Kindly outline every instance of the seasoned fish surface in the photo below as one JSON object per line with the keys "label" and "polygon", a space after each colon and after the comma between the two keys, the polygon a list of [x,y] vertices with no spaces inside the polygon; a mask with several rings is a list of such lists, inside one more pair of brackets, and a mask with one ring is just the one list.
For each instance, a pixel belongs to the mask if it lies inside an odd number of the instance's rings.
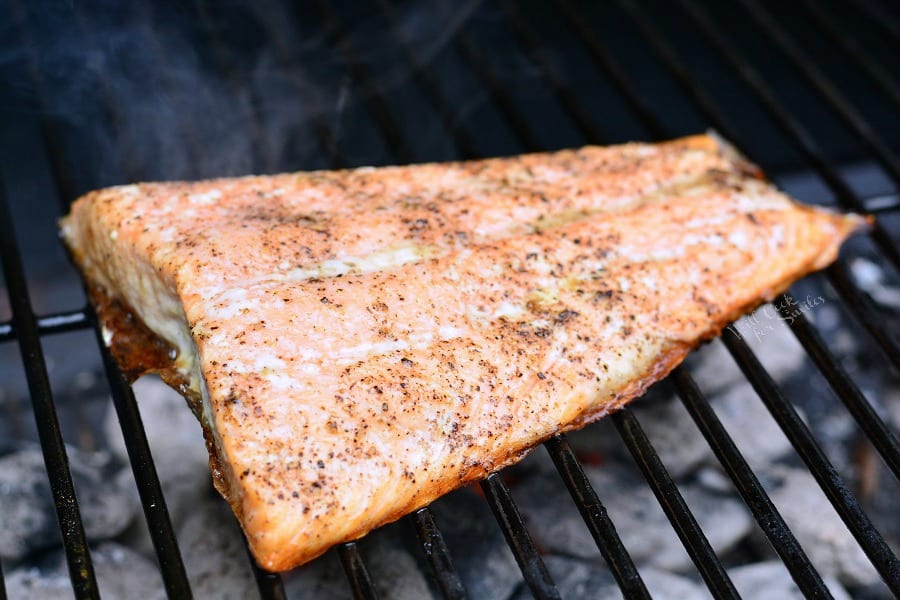
{"label": "seasoned fish surface", "polygon": [[270,570],[286,570],[428,503],[447,492],[518,460],[538,442],[596,419],[636,397],[730,321],[785,289],[795,279],[833,261],[842,240],[865,221],[796,204],[760,178],[754,168],[706,135],[660,144],[630,144],[471,162],[318,172],[185,183],[138,184],[96,191],[78,200],[63,224],[64,237],[93,288],[108,345],[129,374],[156,370],[188,397],[204,425],[217,487],[233,506],[259,564]]}

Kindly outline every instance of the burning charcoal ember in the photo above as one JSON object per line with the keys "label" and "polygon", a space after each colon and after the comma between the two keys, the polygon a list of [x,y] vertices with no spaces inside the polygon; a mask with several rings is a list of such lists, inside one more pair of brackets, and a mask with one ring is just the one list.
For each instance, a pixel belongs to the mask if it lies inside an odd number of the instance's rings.
{"label": "burning charcoal ember", "polygon": [[[771,561],[746,565],[729,569],[728,573],[739,593],[745,598],[764,598],[768,600],[801,600],[805,597],[797,587],[784,565],[777,561]],[[831,577],[825,577],[824,581],[835,600],[850,600],[851,597],[838,581]]]}
{"label": "burning charcoal ember", "polygon": [[[828,501],[809,472],[782,466],[768,475],[778,482],[777,488],[770,492],[770,497],[812,562],[823,576],[835,577],[848,587],[863,586],[879,582],[879,576],[838,515]],[[758,544],[768,550],[766,542],[760,537]]]}
{"label": "burning charcoal ember", "polygon": [[[618,599],[623,597],[618,585],[605,565],[599,565],[575,559],[556,556],[546,556],[545,563],[562,597],[568,600]],[[664,600],[690,600],[709,597],[701,585],[687,578],[651,568],[645,568],[640,571],[641,576],[652,597]],[[521,590],[514,596],[514,600],[526,600],[532,597],[526,588]]]}
{"label": "burning charcoal ember", "polygon": [[[0,458],[0,506],[4,507],[0,515],[0,556],[17,561],[35,550],[54,546],[60,543],[54,503],[41,452],[36,448],[27,448]],[[137,510],[136,501],[116,481],[110,456],[104,452],[86,453],[68,448],[69,465],[74,479],[83,522],[88,539],[94,541],[109,539],[122,532],[132,520]]]}
{"label": "burning charcoal ember", "polygon": [[[691,567],[690,559],[650,489],[634,471],[613,465],[600,468],[588,467],[586,471],[591,482],[608,511],[625,546],[639,565],[648,565],[670,571],[686,570]],[[599,552],[562,482],[551,477],[537,475],[514,489],[514,495],[539,545],[550,552],[592,559],[599,557]],[[751,518],[741,502],[732,496],[712,493],[695,484],[682,484],[680,489],[714,549],[721,554],[733,547],[748,534],[751,528]]]}
{"label": "burning charcoal ember", "polygon": [[431,505],[435,520],[442,533],[456,568],[471,598],[504,600],[510,597],[522,580],[522,575],[495,519],[487,503],[469,487],[452,493],[440,499]]}
{"label": "burning charcoal ember", "polygon": [[257,593],[256,583],[247,558],[247,554],[240,529],[226,503],[219,498],[211,496],[207,499],[196,504],[177,534],[183,558],[194,595],[198,598],[215,598],[223,600],[237,600],[254,597]]}
{"label": "burning charcoal ember", "polygon": [[[142,421],[147,435],[170,515],[177,528],[194,510],[195,504],[203,499],[211,485],[207,454],[200,425],[183,398],[156,377],[143,377],[133,385],[140,409]],[[115,410],[110,404],[108,409],[104,429],[112,451],[120,460],[127,463],[128,458]],[[130,469],[124,475],[129,490],[137,497],[137,492]],[[149,539],[145,539],[146,550],[150,550]]]}
{"label": "burning charcoal ember", "polygon": [[[155,564],[141,555],[117,543],[107,542],[92,548],[91,554],[100,594],[105,599],[120,600],[139,598],[143,600],[161,600],[166,597],[161,578]],[[34,565],[19,568],[6,574],[6,591],[10,599],[71,600],[73,591],[64,556],[61,551],[54,551]]]}

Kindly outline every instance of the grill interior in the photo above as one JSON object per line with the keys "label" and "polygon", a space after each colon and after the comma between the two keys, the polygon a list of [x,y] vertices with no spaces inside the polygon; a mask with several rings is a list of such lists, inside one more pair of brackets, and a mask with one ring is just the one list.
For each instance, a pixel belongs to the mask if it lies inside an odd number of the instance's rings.
{"label": "grill interior", "polygon": [[[74,198],[90,189],[123,182],[471,158],[640,139],[654,141],[714,128],[758,164],[776,183],[803,200],[876,215],[873,230],[850,243],[841,260],[815,279],[851,323],[860,344],[870,347],[875,371],[895,380],[900,366],[896,315],[860,288],[849,259],[865,255],[897,277],[899,224],[900,68],[892,59],[900,45],[898,6],[877,0],[784,3],[623,0],[598,5],[571,0],[477,3],[314,2],[298,8],[267,1],[249,7],[229,2],[144,3],[144,8],[62,6],[6,0],[0,66],[6,86],[0,112],[5,133],[0,141],[0,242],[6,297],[0,300],[0,356],[24,371],[73,588],[79,597],[100,596],[59,425],[69,412],[53,399],[72,392],[53,388],[44,351],[49,339],[66,332],[93,329],[167,594],[189,598],[191,591],[157,472],[135,397],[103,347],[92,310],[81,301],[42,291],[33,284],[47,265],[64,263],[53,224]],[[720,339],[891,592],[900,597],[900,562],[847,481],[795,405],[816,400],[814,387],[784,390],[734,326]],[[667,379],[742,499],[803,595],[829,597],[827,587],[686,366]],[[821,377],[845,408],[889,475],[900,480],[900,447],[879,398],[870,398],[810,318],[791,309],[807,290],[803,283],[774,304]],[[609,418],[714,597],[738,597],[736,588],[632,408]],[[594,490],[569,440],[560,435],[544,445],[624,596],[649,597],[646,587],[601,500],[616,490]],[[480,488],[519,566],[524,586],[537,598],[561,597],[502,472],[483,481]],[[408,517],[434,589],[448,599],[467,597],[466,589],[432,511],[427,507]],[[355,597],[376,598],[379,573],[369,568],[357,542],[336,549]],[[284,598],[281,577],[253,568],[262,598]],[[62,279],[78,281],[70,267]]]}

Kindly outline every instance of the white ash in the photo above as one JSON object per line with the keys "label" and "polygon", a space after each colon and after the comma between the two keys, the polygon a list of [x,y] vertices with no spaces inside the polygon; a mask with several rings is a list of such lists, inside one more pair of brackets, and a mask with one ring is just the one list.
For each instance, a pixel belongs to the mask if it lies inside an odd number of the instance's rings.
{"label": "white ash", "polygon": [[[689,570],[692,562],[649,487],[635,472],[613,465],[600,468],[587,467],[586,472],[601,501],[607,509],[626,548],[637,563],[671,571]],[[541,547],[551,552],[589,559],[598,558],[599,551],[562,481],[557,477],[537,474],[514,489],[514,495],[534,537]],[[696,484],[686,483],[679,486],[684,497],[715,550],[720,554],[726,552],[747,536],[751,528],[751,518],[741,502],[732,496],[713,493]]]}
{"label": "white ash", "polygon": [[734,492],[735,488],[733,483],[718,465],[710,465],[697,471],[696,476],[696,482],[701,486],[711,492],[722,494],[729,494]]}
{"label": "white ash", "polygon": [[[415,559],[403,546],[402,539],[383,529],[361,541],[359,550],[367,566],[379,597],[394,600],[427,600],[438,597],[431,592],[422,569]],[[347,577],[335,550],[331,550],[317,560],[286,573],[283,577],[287,598],[314,598],[318,600],[351,600],[353,596]]]}
{"label": "white ash", "polygon": [[[793,448],[783,432],[749,382],[743,381],[711,399],[711,404],[723,425],[740,451],[752,468],[764,470],[771,464],[788,453]],[[804,413],[797,409],[802,419]]]}
{"label": "white ash", "polygon": [[860,288],[869,294],[872,299],[882,306],[900,312],[900,288],[890,283],[882,267],[869,259],[858,257],[851,261],[850,266],[853,277]]}
{"label": "white ash", "polygon": [[[638,420],[671,475],[676,478],[688,476],[705,464],[715,461],[712,451],[686,410],[678,399],[652,389],[645,397],[637,399],[629,405],[629,409]],[[621,463],[631,462],[631,455],[611,420],[603,419],[587,428],[567,434],[568,441],[575,454],[586,464],[602,462]],[[527,459],[536,467],[552,473],[557,473],[546,452],[538,450]]]}
{"label": "white ash", "polygon": [[[396,600],[425,600],[438,597],[431,593],[425,577],[425,571],[417,563],[415,558],[403,545],[402,537],[395,535],[390,535],[383,529],[362,541],[360,550],[373,577],[376,589],[380,597]],[[301,594],[298,598],[307,597]]]}
{"label": "white ash", "polygon": [[[211,477],[208,466],[208,456],[203,437],[202,428],[182,397],[155,376],[145,376],[138,380],[133,387],[170,517],[177,530],[196,509],[196,505],[204,500],[211,486]],[[129,464],[122,432],[113,405],[109,403],[104,424],[104,432],[112,453],[124,463]],[[153,550],[145,529],[142,525],[134,541],[141,550],[149,555]],[[139,498],[130,467],[121,472],[119,477],[135,499]]]}
{"label": "white ash", "polygon": [[[731,568],[727,572],[739,593],[745,598],[764,598],[768,600],[803,600],[804,596],[791,577],[784,564],[779,561],[770,561]],[[833,577],[823,577],[823,581],[835,600],[850,600],[850,596],[844,587]]]}
{"label": "white ash", "polygon": [[[557,556],[546,556],[544,562],[562,597],[568,600],[619,599],[623,597],[621,591],[609,570],[605,566],[575,559]],[[663,600],[691,600],[711,597],[704,587],[688,578],[650,568],[640,569],[640,574],[652,598]],[[532,597],[527,587],[523,586],[513,600],[526,600]]]}
{"label": "white ash", "polygon": [[197,503],[178,531],[177,537],[193,593],[196,599],[237,600],[255,597],[257,590],[241,531],[229,506],[220,498],[211,496]]}
{"label": "white ash", "polygon": [[[768,476],[777,480],[777,488],[770,492],[770,497],[814,565],[822,576],[836,578],[847,587],[868,586],[879,581],[880,577],[863,552],[848,529],[808,471],[786,467],[777,467]],[[770,552],[768,544],[760,534],[755,538],[761,550]]]}
{"label": "white ash", "polygon": [[[136,598],[143,600],[161,600],[166,598],[158,568],[154,563],[129,548],[113,542],[107,542],[91,548],[91,555],[100,594],[104,599],[125,600]],[[54,551],[36,565],[18,568],[6,574],[6,591],[10,599],[71,600],[73,591],[64,555],[61,551]]]}
{"label": "white ash", "polygon": [[337,554],[336,549],[332,549],[324,555],[283,575],[283,580],[287,598],[314,598],[318,600],[352,600],[353,595],[343,568]]}
{"label": "white ash", "polygon": [[[741,318],[733,325],[766,368],[776,382],[782,382],[803,367],[805,353],[776,308],[770,304],[765,304],[750,315]],[[714,395],[747,380],[744,376],[724,344],[718,339],[700,347],[687,358],[686,364],[694,377],[707,394]],[[820,307],[816,307],[803,313],[808,315]]]}
{"label": "white ash", "polygon": [[[33,551],[54,546],[61,542],[53,497],[41,450],[30,447],[0,458],[0,556],[7,559],[20,560]],[[138,509],[138,505],[130,494],[110,476],[112,468],[109,455],[103,452],[87,453],[67,447],[68,457],[86,535],[89,541],[98,541],[111,538],[122,532],[132,520]]]}
{"label": "white ash", "polygon": [[[640,399],[631,405],[631,411],[638,419],[641,425],[672,477],[681,478],[692,473],[702,464],[715,460],[712,451],[687,411],[676,397],[668,397],[649,402]],[[616,453],[626,460],[630,460],[630,454],[610,421],[605,436],[618,447]]]}
{"label": "white ash", "polygon": [[433,515],[447,545],[455,567],[470,597],[487,600],[507,600],[522,581],[522,574],[487,503],[470,489],[462,489],[443,497],[431,505]]}

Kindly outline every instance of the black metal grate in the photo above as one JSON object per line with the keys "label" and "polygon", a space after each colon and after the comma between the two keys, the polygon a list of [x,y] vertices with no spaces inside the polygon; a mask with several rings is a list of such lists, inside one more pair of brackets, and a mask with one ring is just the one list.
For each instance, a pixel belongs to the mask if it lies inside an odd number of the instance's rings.
{"label": "black metal grate", "polygon": [[[452,11],[438,2],[423,12],[461,17],[447,27],[448,42],[439,51],[453,55],[452,66],[487,97],[487,108],[467,120],[440,73],[407,28],[408,6],[379,0],[361,16],[358,8],[322,1],[295,18],[311,22],[333,68],[360,90],[359,116],[378,139],[374,162],[404,163],[435,158],[475,158],[493,150],[492,137],[508,152],[542,150],[565,136],[547,138],[546,117],[582,142],[601,144],[628,138],[664,139],[704,126],[713,127],[774,176],[791,165],[816,173],[841,208],[876,213],[878,221],[869,235],[885,263],[900,269],[897,241],[880,220],[898,217],[900,176],[895,129],[884,129],[842,91],[844,80],[819,64],[803,45],[810,35],[829,40],[896,118],[900,95],[896,67],[872,51],[875,43],[896,52],[900,39],[897,9],[877,0],[852,0],[823,4],[806,1],[788,8],[746,0],[731,8],[689,0],[671,3],[619,0],[602,9],[567,0],[545,3],[502,1],[486,8],[474,2]],[[88,307],[40,316],[32,308],[9,202],[0,186],[0,251],[13,319],[0,323],[0,341],[19,344],[58,516],[73,587],[79,597],[99,597],[41,347],[43,337],[66,331],[94,328],[166,590],[174,598],[190,597],[191,591],[134,395],[103,346],[94,314]],[[722,337],[725,345],[891,591],[900,597],[900,563],[794,408],[737,331],[730,327]],[[799,588],[810,597],[830,597],[827,588],[686,368],[680,366],[670,379],[689,413]],[[738,597],[733,583],[632,411],[626,408],[610,418],[714,597]],[[61,208],[87,188],[108,183],[72,167],[73,159],[51,105],[53,85],[41,62],[40,13],[23,2],[11,2],[5,13],[26,55]],[[643,581],[564,435],[544,444],[625,597],[650,597]],[[900,443],[806,317],[792,315],[789,328],[895,476],[900,480]],[[234,6],[199,2],[144,9],[135,19],[145,23],[189,17],[185,26],[209,50],[211,67],[225,74],[229,86],[241,87],[241,64],[231,44],[253,43],[233,39]],[[501,476],[492,474],[481,487],[535,598],[559,598],[559,593]],[[885,357],[884,369],[900,368],[900,344],[877,306],[857,287],[844,262],[827,269],[827,279]],[[426,507],[408,517],[439,590],[448,599],[467,595],[432,513]],[[780,92],[783,81],[762,67],[728,27],[739,20],[807,85],[800,105]],[[296,168],[296,152],[266,145],[265,99],[252,93],[247,102],[256,171]],[[325,111],[312,111],[303,129],[317,137],[317,154],[334,167],[357,165]],[[395,55],[407,76],[384,84],[385,71],[353,33],[360,23],[380,23],[392,33],[385,55]],[[837,162],[861,157],[875,160],[892,188],[865,198],[849,184]],[[355,542],[338,548],[352,591],[359,598],[375,598],[378,573],[370,572]],[[441,156],[425,155],[403,112],[409,106],[435,114],[444,142],[434,145]],[[624,115],[624,124],[599,112],[578,71],[568,63],[601,73],[611,113]],[[649,76],[635,69],[632,54],[648,55],[642,69],[665,76],[671,114],[635,82]],[[488,56],[499,44],[527,65],[526,85],[514,85]],[[128,142],[121,141],[118,177],[133,181],[149,177]],[[280,577],[253,568],[263,598],[284,598]],[[113,89],[96,89],[107,123],[124,119]],[[551,16],[571,40],[561,57],[539,20]],[[294,49],[268,23],[259,26],[274,39],[277,59],[290,63]],[[813,129],[797,106],[836,118]],[[628,34],[603,36],[599,18],[613,19]],[[90,26],[74,10],[71,25],[91,41]],[[188,137],[186,156],[199,161],[199,139]],[[799,19],[811,25],[798,34],[780,23]],[[498,30],[497,40],[485,40],[483,22]],[[716,76],[706,76],[705,67],[720,60]],[[749,104],[761,119],[742,113]],[[273,18],[284,10],[269,2]],[[146,51],[160,54],[159,39]],[[772,145],[772,152],[760,152],[763,142]],[[762,133],[754,132],[756,122],[765,123]],[[738,97],[739,107],[722,100]],[[878,42],[861,42],[869,34]]]}

